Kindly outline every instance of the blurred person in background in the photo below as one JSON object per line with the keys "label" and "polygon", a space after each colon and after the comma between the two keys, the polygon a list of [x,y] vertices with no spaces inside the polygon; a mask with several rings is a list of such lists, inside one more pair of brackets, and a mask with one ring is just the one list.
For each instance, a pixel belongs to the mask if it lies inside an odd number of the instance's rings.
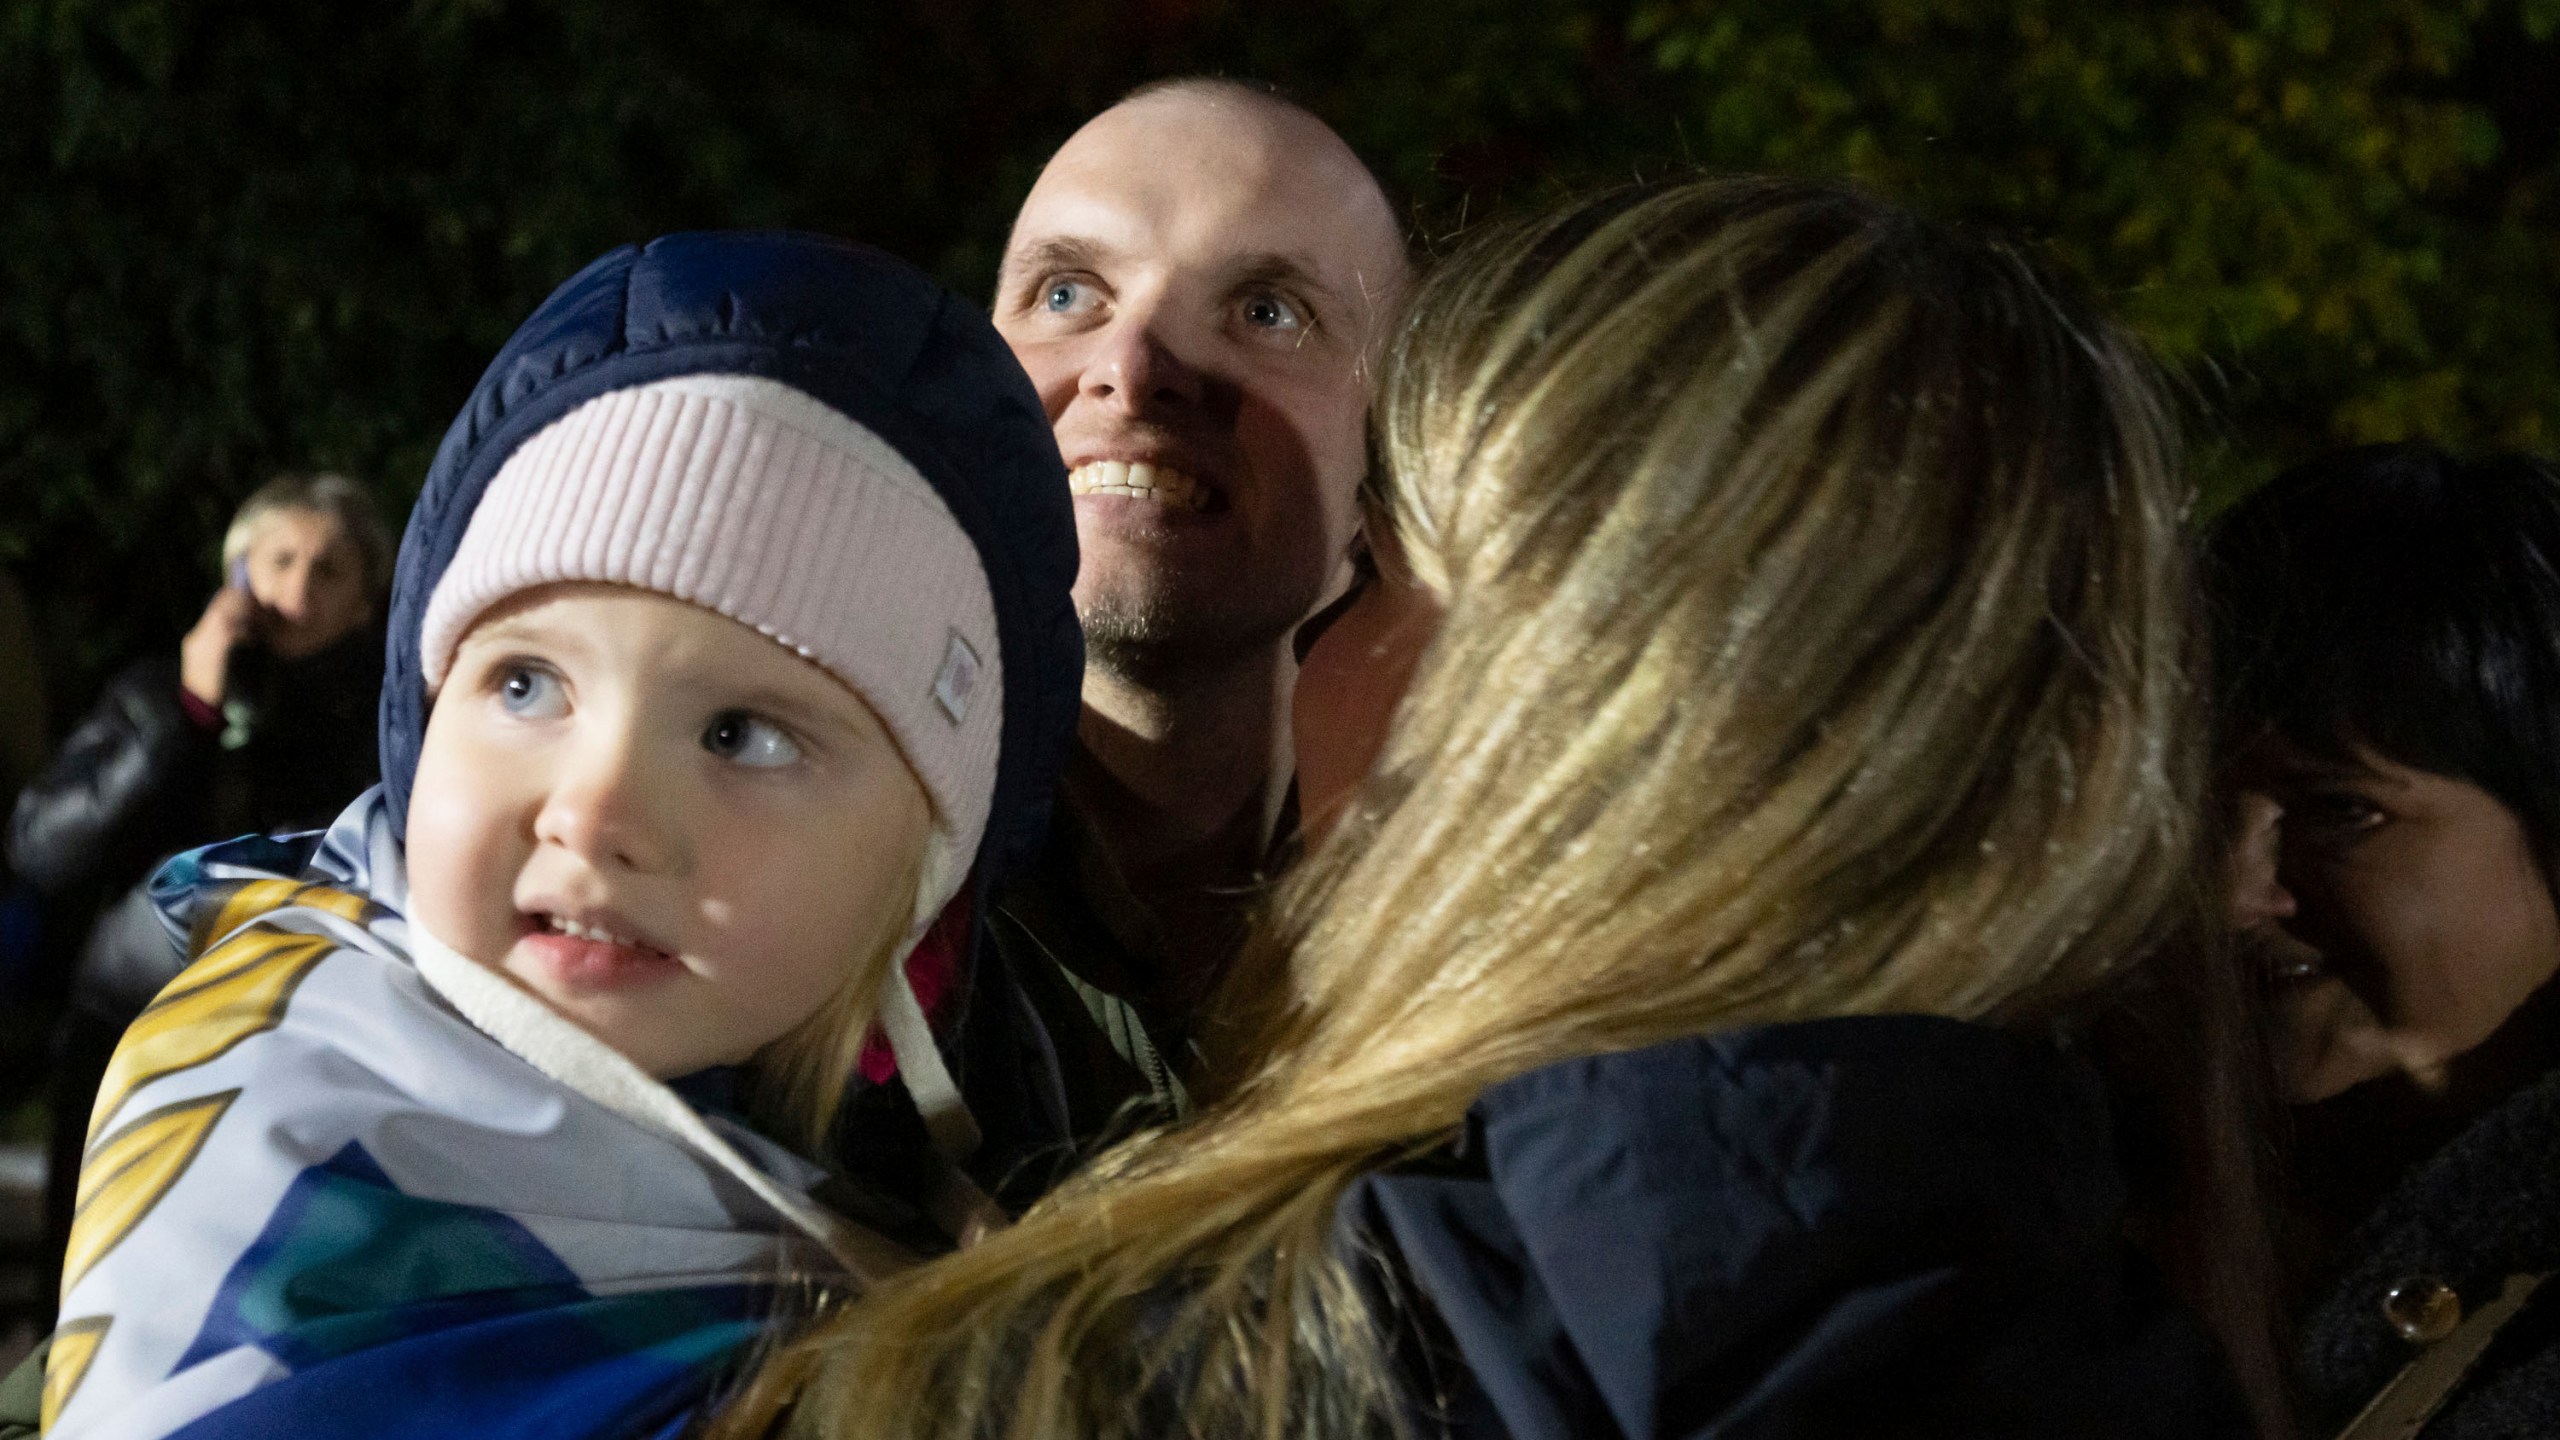
{"label": "blurred person in background", "polygon": [[7,837],[7,859],[56,916],[96,914],[77,955],[55,1054],[49,1220],[56,1237],[65,1232],[91,1095],[123,1028],[184,964],[184,951],[166,934],[140,885],[159,858],[180,849],[248,832],[303,830],[325,825],[377,777],[376,715],[384,651],[379,615],[391,571],[392,539],[368,493],[346,476],[324,474],[280,476],[254,492],[236,513],[222,540],[223,583],[178,645],[135,661],[110,679],[97,701],[15,799]]}
{"label": "blurred person in background", "polygon": [[2300,1327],[2297,1366],[2310,1418],[2332,1433],[2372,1407],[2357,1435],[2424,1435],[2429,1440],[2560,1434],[2560,1286],[2539,1283],[2560,1268],[2560,915],[2551,881],[2560,852],[2560,471],[2520,454],[2469,461],[2414,443],[2355,450],[2302,465],[2243,502],[2215,524],[2208,550],[2226,745],[2238,794],[2237,912],[2273,987],[2276,1053],[2293,1116],[2294,1218],[2289,1240]]}
{"label": "blurred person in background", "polygon": [[165,852],[236,833],[325,823],[377,774],[371,731],[382,666],[376,614],[389,571],[391,541],[368,495],[345,476],[284,476],[257,490],[240,509],[225,534],[221,555],[226,578],[192,628],[172,650],[140,658],[118,673],[15,802],[8,835],[8,856],[22,875],[55,894],[98,880],[122,887]]}
{"label": "blurred person in background", "polygon": [[[2123,334],[2011,252],[1841,188],[1727,179],[1627,190],[1484,234],[1421,288],[1385,381],[1379,577],[1306,657],[1306,698],[1376,665],[1412,677],[1392,706],[1373,695],[1298,733],[1305,761],[1366,778],[1281,891],[1220,1003],[1251,1027],[1212,1070],[1231,1085],[1194,1119],[1111,1150],[1006,1232],[888,1283],[778,1354],[714,1433],[846,1437],[1111,1436],[2242,1435],[2249,1423],[2220,1353],[2128,1247],[2129,1188],[2087,1022],[2201,919],[2190,880],[2207,749],[2175,432],[2151,373]],[[2255,1195],[2160,1223],[2203,1247],[2242,1237]],[[2263,1332],[2231,1295],[2228,1335]]]}

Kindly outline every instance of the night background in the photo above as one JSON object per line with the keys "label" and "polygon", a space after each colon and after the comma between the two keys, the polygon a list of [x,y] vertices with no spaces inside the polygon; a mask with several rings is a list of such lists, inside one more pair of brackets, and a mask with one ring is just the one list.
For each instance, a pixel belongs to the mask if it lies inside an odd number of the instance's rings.
{"label": "night background", "polygon": [[[986,296],[1014,209],[1054,147],[1132,86],[1167,75],[1221,74],[1272,82],[1331,122],[1385,179],[1425,260],[1471,223],[1589,186],[1704,168],[1852,177],[1922,210],[1997,227],[2083,279],[2152,342],[2184,397],[2203,514],[2292,462],[2345,443],[2421,437],[2458,449],[2560,450],[2560,0],[867,0],[316,0],[252,5],[151,0],[0,0],[0,570],[28,599],[54,741],[126,661],[174,649],[217,585],[220,533],[240,499],[280,470],[342,470],[378,491],[396,525],[482,365],[547,291],[607,248],[685,227],[788,226],[854,237],[911,259],[966,294]],[[0,870],[0,1371],[51,1321],[36,1211],[53,1014],[86,909],[45,910]]]}
{"label": "night background", "polygon": [[1855,176],[1900,199],[2025,235],[2111,298],[2183,377],[2208,505],[2322,446],[2404,436],[2549,449],[2560,434],[2560,0],[2271,0],[2115,5],[2017,0],[1146,0],[894,0],[713,5],[672,0],[425,0],[404,4],[182,4],[151,0],[0,0],[0,558],[33,600],[57,736],[111,666],[179,635],[214,588],[219,528],[241,496],[279,468],[342,468],[404,507],[447,420],[498,343],[549,288],[608,246],[687,226],[787,225],[858,237],[915,260],[967,293],[985,294],[1012,211],[1048,152],[1083,119],[1147,78],[1202,71],[1270,79],[1332,121],[1396,190],[1425,252],[1471,220],[1581,185],[1696,167]]}

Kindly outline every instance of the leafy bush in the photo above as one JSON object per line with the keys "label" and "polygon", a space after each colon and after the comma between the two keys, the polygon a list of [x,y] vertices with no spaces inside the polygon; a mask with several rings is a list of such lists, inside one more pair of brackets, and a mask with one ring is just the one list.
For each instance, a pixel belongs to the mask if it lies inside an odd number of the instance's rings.
{"label": "leafy bush", "polygon": [[0,554],[37,598],[60,711],[86,702],[105,666],[176,635],[215,582],[211,548],[232,505],[275,468],[341,467],[404,502],[480,364],[546,289],[607,246],[683,226],[784,224],[857,236],[910,256],[973,293],[986,288],[1011,210],[1046,154],[1082,118],[1151,75],[1210,70],[1272,78],[1333,119],[1409,200],[1425,237],[1568,187],[1688,165],[1853,175],[1921,206],[2028,235],[2107,294],[2193,383],[2210,488],[2229,495],[2286,461],[2338,442],[2425,434],[2457,445],[2550,447],[2560,435],[2559,0],[2230,0],[2106,6],[2048,0],[911,0],[718,6],[669,0],[504,0],[186,5],[169,0],[0,0]]}

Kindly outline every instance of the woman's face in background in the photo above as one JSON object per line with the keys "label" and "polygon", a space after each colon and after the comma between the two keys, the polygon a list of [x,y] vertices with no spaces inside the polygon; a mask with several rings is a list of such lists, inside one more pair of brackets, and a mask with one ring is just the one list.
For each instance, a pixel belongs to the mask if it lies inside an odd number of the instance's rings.
{"label": "woman's face in background", "polygon": [[370,618],[372,606],[362,555],[337,515],[321,510],[289,506],[270,514],[240,557],[240,574],[259,607],[259,636],[280,659],[293,660],[316,654],[357,629]]}
{"label": "woman's face in background", "polygon": [[2431,1094],[2445,1090],[2457,1060],[2483,1043],[2560,969],[2560,915],[2531,837],[2515,812],[2480,787],[2455,777],[2402,765],[2361,746],[2334,760],[2271,737],[2244,763],[2235,869],[2235,922],[2258,937],[2279,974],[2277,1051],[2289,1098],[2300,1104],[2326,1100],[2366,1081],[2398,1074]]}

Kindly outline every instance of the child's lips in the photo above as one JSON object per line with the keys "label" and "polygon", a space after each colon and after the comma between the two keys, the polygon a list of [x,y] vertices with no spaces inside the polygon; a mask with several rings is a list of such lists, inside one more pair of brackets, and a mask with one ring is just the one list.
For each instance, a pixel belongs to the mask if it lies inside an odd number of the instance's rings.
{"label": "child's lips", "polygon": [[654,984],[683,973],[685,966],[673,956],[637,945],[583,938],[539,929],[520,938],[519,945],[543,976],[572,991],[600,991],[629,989]]}
{"label": "child's lips", "polygon": [[517,943],[540,974],[570,991],[622,990],[656,983],[685,971],[681,960],[633,932],[637,929],[610,912],[590,911],[579,917],[543,912],[524,914],[525,929]]}

